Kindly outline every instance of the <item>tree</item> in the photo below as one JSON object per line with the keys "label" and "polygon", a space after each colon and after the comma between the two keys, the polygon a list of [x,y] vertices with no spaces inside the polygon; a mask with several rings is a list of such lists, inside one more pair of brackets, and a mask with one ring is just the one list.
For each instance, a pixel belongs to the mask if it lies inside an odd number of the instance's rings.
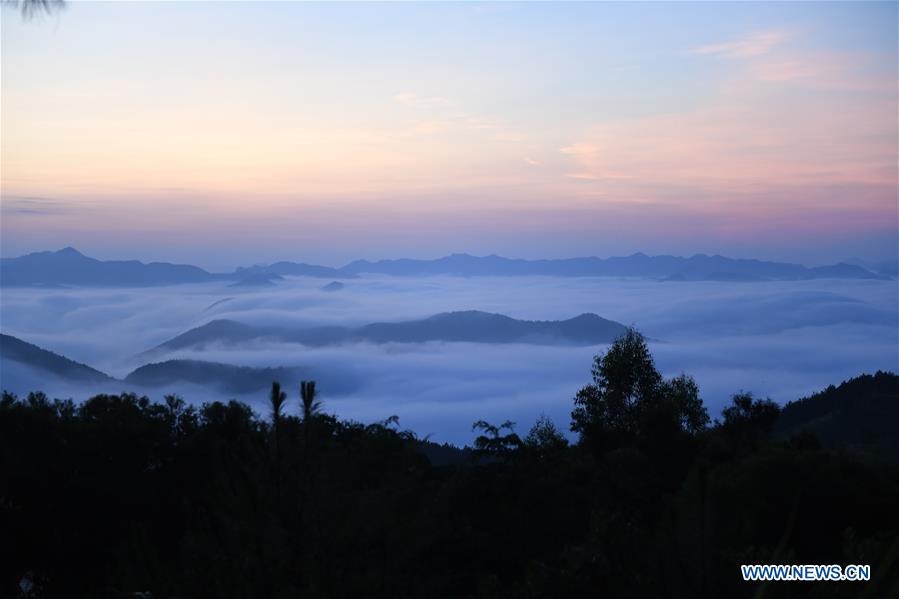
{"label": "tree", "polygon": [[280,382],[273,381],[270,396],[270,403],[272,411],[272,419],[273,429],[276,435],[282,416],[283,408],[287,400],[287,394],[281,390]]}
{"label": "tree", "polygon": [[65,0],[3,0],[3,5],[7,5],[19,10],[24,18],[29,19],[45,14],[49,15],[64,8],[65,4]]}
{"label": "tree", "polygon": [[312,482],[309,471],[310,437],[313,432],[311,425],[320,408],[320,403],[315,400],[317,393],[315,381],[301,381],[300,390],[303,413],[303,448],[300,466],[302,488],[299,505],[299,512],[301,520],[306,512],[306,504]]}
{"label": "tree", "polygon": [[765,438],[777,420],[780,414],[780,407],[770,399],[755,399],[751,392],[741,392],[732,396],[731,405],[722,411],[723,421],[721,427],[725,434],[739,447],[753,449]]}
{"label": "tree", "polygon": [[[889,596],[899,576],[895,539],[899,538],[899,471],[888,460],[897,438],[895,425],[867,455],[854,451],[876,429],[895,423],[879,406],[896,404],[899,375],[848,380],[838,398],[832,389],[803,400],[804,414],[789,424],[797,432],[836,418],[845,429],[836,451],[812,451],[767,433],[754,445],[737,445],[732,434],[782,426],[776,404],[738,393],[715,428],[697,439],[691,435],[705,426],[696,384],[685,375],[662,381],[648,403],[637,403],[633,444],[595,458],[579,448],[541,455],[565,439],[547,417],[540,417],[522,441],[511,426],[476,422],[480,459],[469,460],[470,451],[432,444],[400,430],[394,416],[369,426],[315,413],[313,388],[306,384],[310,434],[308,470],[300,451],[301,421],[280,411],[281,470],[273,467],[274,437],[269,415],[258,418],[247,404],[213,402],[194,408],[173,395],[160,404],[134,394],[100,395],[78,404],[34,392],[23,398],[0,392],[0,528],[7,543],[0,543],[0,597],[18,597],[22,582],[42,597],[355,597],[455,597],[475,594],[486,597],[751,597],[760,589],[734,576],[741,563],[870,563],[872,596]],[[873,406],[855,426],[845,427],[843,404]],[[826,584],[815,597],[852,596]]]}
{"label": "tree", "polygon": [[279,382],[273,380],[270,396],[270,401],[272,412],[272,433],[273,441],[274,463],[276,482],[276,489],[278,501],[280,501],[281,493],[281,465],[280,426],[283,414],[282,415],[283,408],[287,400],[287,394],[281,390]]}
{"label": "tree", "polygon": [[673,405],[680,428],[689,434],[696,434],[706,428],[710,421],[709,415],[700,398],[698,386],[692,377],[684,373],[663,383],[663,396]]}
{"label": "tree", "polygon": [[663,379],[656,369],[643,335],[631,327],[626,333],[614,341],[606,353],[595,357],[592,372],[593,383],[582,388],[575,397],[575,408],[572,413],[571,431],[579,433],[583,442],[592,443],[632,436],[638,431],[638,409],[651,401],[659,392]]}
{"label": "tree", "polygon": [[[498,457],[503,458],[508,456],[521,447],[522,443],[520,438],[514,431],[515,424],[507,420],[497,427],[483,420],[473,423],[472,430],[482,430],[485,434],[480,435],[475,439],[474,446],[475,455],[486,457]],[[504,429],[508,431],[506,435],[501,434]]]}
{"label": "tree", "polygon": [[301,381],[301,397],[303,408],[303,419],[304,423],[308,423],[318,412],[321,406],[320,402],[315,400],[317,393],[315,381]]}
{"label": "tree", "polygon": [[643,334],[632,328],[614,341],[606,353],[595,357],[592,371],[593,383],[582,388],[575,396],[571,427],[572,431],[579,433],[581,442],[599,449],[615,447],[641,439],[656,444],[662,439],[668,440],[682,434],[692,435],[705,428],[710,420],[699,396],[698,386],[690,376],[682,375],[665,381],[657,370]]}
{"label": "tree", "polygon": [[541,414],[535,423],[529,431],[524,441],[524,446],[529,449],[541,458],[545,458],[556,455],[568,446],[568,442],[553,422],[545,414]]}

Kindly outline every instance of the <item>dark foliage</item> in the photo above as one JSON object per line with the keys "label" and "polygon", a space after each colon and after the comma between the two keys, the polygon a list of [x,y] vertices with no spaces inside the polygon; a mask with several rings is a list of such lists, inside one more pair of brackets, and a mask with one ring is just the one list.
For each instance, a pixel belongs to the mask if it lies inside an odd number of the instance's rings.
{"label": "dark foliage", "polygon": [[846,446],[870,459],[881,458],[899,462],[899,377],[890,373],[878,372],[873,375],[863,375],[797,401],[788,403],[784,408],[775,428],[775,434],[786,437],[807,432],[812,433],[824,444],[830,446]]}
{"label": "dark foliage", "polygon": [[30,19],[44,15],[49,15],[61,10],[65,7],[65,0],[2,0],[2,4],[13,7],[19,10],[25,19]]}
{"label": "dark foliage", "polygon": [[[891,596],[899,579],[899,475],[894,464],[867,459],[838,445],[856,443],[848,437],[817,442],[814,423],[850,402],[896,405],[896,375],[861,377],[780,410],[775,404],[740,393],[711,427],[694,382],[685,376],[665,381],[657,372],[642,337],[632,330],[595,361],[594,383],[578,393],[572,425],[581,438],[571,445],[551,421],[542,417],[522,440],[508,423],[477,422],[473,451],[435,445],[399,428],[396,417],[368,425],[339,420],[320,411],[315,383],[303,382],[299,396],[271,387],[271,419],[261,419],[237,401],[192,407],[173,395],[160,404],[132,395],[99,395],[80,405],[34,393],[23,399],[4,394],[0,407],[0,596],[78,597],[784,597]],[[872,582],[747,584],[740,577],[740,563],[871,564]]]}

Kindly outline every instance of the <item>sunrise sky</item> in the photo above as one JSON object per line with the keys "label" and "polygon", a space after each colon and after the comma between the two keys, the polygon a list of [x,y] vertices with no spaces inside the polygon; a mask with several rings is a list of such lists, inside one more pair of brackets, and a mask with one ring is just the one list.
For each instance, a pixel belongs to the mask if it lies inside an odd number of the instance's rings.
{"label": "sunrise sky", "polygon": [[524,257],[701,252],[821,264],[858,256],[871,260],[896,259],[897,232],[897,3],[633,3],[557,4],[74,2],[58,14],[28,21],[4,6],[2,36],[2,255],[73,245],[95,257],[172,260],[219,268],[283,258],[336,265],[358,257],[433,257],[456,251]]}

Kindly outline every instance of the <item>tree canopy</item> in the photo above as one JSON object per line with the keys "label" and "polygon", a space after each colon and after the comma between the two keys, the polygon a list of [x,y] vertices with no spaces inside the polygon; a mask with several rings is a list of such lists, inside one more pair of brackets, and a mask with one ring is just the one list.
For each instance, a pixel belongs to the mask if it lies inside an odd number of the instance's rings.
{"label": "tree canopy", "polygon": [[[395,416],[368,425],[339,419],[321,410],[316,385],[305,381],[296,397],[274,384],[270,395],[271,413],[262,418],[235,400],[194,406],[173,395],[158,403],[134,394],[98,395],[80,404],[33,393],[23,398],[4,393],[0,407],[0,594],[5,597],[554,597],[759,597],[833,597],[894,595],[899,574],[899,473],[895,462],[869,459],[873,450],[855,451],[867,431],[878,431],[876,449],[889,432],[869,419],[889,414],[884,406],[899,404],[899,376],[884,373],[858,379],[798,402],[783,425],[778,405],[738,392],[719,420],[710,423],[694,380],[685,375],[665,379],[656,369],[644,337],[631,330],[595,359],[591,382],[576,395],[571,425],[578,439],[572,444],[545,415],[520,439],[512,423],[475,422],[471,449],[437,445],[401,428]],[[741,580],[740,563],[870,563],[873,577],[869,583],[750,584]],[[839,439],[811,442],[832,412],[858,423]]]}
{"label": "tree canopy", "polygon": [[660,434],[666,439],[679,433],[695,435],[705,429],[709,421],[709,416],[699,396],[699,388],[691,377],[684,375],[665,380],[656,368],[644,336],[632,327],[626,334],[616,340],[604,354],[595,357],[592,372],[593,382],[580,390],[575,397],[571,429],[580,435],[581,442],[599,449],[643,441],[654,442]]}

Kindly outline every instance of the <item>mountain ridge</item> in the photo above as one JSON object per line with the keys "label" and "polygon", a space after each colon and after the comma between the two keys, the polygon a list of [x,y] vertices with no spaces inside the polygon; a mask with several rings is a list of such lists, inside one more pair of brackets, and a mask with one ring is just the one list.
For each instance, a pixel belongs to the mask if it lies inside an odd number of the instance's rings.
{"label": "mountain ridge", "polygon": [[179,382],[200,385],[225,393],[240,394],[264,390],[273,380],[298,381],[305,372],[299,367],[250,367],[203,360],[169,360],[144,364],[134,369],[121,379],[113,377],[89,366],[7,334],[0,334],[0,358],[21,364],[29,368],[66,381],[74,385],[110,383],[134,385],[144,389],[165,387]]}
{"label": "mountain ridge", "polygon": [[317,278],[350,279],[366,274],[379,274],[395,276],[536,276],[577,277],[640,277],[672,282],[705,280],[733,282],[803,280],[825,278],[890,280],[890,276],[874,272],[860,265],[843,262],[826,266],[810,267],[794,263],[732,258],[719,255],[696,254],[689,257],[666,255],[650,256],[639,252],[628,256],[563,258],[530,260],[504,257],[493,254],[482,257],[459,253],[429,260],[406,258],[373,261],[357,260],[337,268],[285,261],[239,268],[229,273],[213,273],[193,265],[162,262],[145,263],[135,260],[103,261],[88,257],[70,246],[54,252],[47,251],[0,259],[0,286],[98,286],[143,286],[220,281],[235,281],[237,286],[265,285],[285,276],[304,276]]}
{"label": "mountain ridge", "polygon": [[116,379],[92,367],[10,335],[0,333],[0,357],[4,360],[12,360],[33,368],[37,368],[51,373],[55,376],[78,382],[112,382]]}
{"label": "mountain ridge", "polygon": [[480,257],[467,254],[455,254],[431,260],[401,259],[372,261],[358,260],[345,265],[341,270],[353,274],[371,273],[404,276],[436,274],[478,276],[514,276],[535,275],[558,276],[631,276],[678,280],[789,280],[836,277],[847,278],[884,279],[885,277],[855,264],[840,263],[821,267],[807,267],[801,264],[726,257],[719,255],[696,254],[689,257],[666,255],[651,256],[639,252],[631,255],[602,258],[592,256],[557,259],[543,259],[531,260],[506,258],[495,255]]}
{"label": "mountain ridge", "polygon": [[269,326],[254,326],[227,319],[215,319],[187,331],[141,354],[143,356],[158,356],[162,353],[191,348],[198,349],[215,344],[235,345],[262,339],[313,346],[336,345],[343,343],[364,342],[379,344],[392,343],[416,343],[432,341],[488,343],[512,343],[597,345],[610,342],[628,330],[625,325],[587,312],[570,319],[559,321],[541,321],[519,320],[504,315],[472,310],[440,313],[423,319],[393,322],[377,322],[357,327],[323,326],[292,329]]}
{"label": "mountain ridge", "polygon": [[214,388],[222,392],[240,394],[264,390],[274,381],[291,381],[301,379],[301,369],[297,367],[250,367],[203,360],[167,360],[145,364],[133,370],[124,377],[123,382],[151,388],[168,386],[177,383],[190,383]]}
{"label": "mountain ridge", "polygon": [[894,372],[878,371],[873,374],[862,374],[785,404],[773,429],[775,437],[784,438],[804,433],[811,433],[823,445],[831,447],[841,447],[869,458],[885,458],[899,462],[899,437],[896,433],[899,420],[899,376]]}

